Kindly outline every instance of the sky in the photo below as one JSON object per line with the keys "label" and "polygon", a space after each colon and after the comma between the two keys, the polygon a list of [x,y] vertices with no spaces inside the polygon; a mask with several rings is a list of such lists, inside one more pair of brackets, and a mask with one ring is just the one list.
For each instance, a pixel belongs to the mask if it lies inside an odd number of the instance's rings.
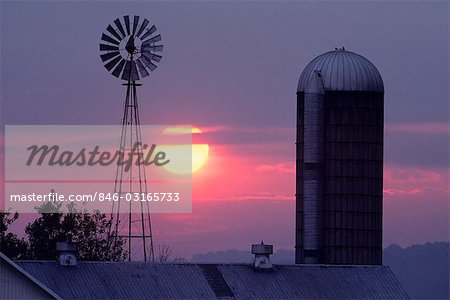
{"label": "sky", "polygon": [[404,246],[419,243],[449,240],[449,85],[449,29],[448,2],[404,1],[358,2],[354,1],[208,2],[93,1],[53,2],[1,1],[1,121],[3,125],[120,124],[125,91],[119,80],[110,75],[101,63],[98,46],[101,34],[114,19],[127,14],[145,17],[158,27],[164,46],[162,62],[139,89],[141,123],[149,125],[172,124],[192,124],[204,132],[194,136],[194,142],[209,145],[209,160],[193,177],[193,214],[156,214],[152,217],[155,243],[170,245],[178,255],[189,257],[196,253],[229,249],[250,249],[250,245],[263,239],[278,249],[293,249],[295,216],[295,155],[296,93],[297,81],[304,67],[317,55],[341,46],[367,57],[377,67],[383,78],[385,90],[384,201],[384,247],[394,243]]}

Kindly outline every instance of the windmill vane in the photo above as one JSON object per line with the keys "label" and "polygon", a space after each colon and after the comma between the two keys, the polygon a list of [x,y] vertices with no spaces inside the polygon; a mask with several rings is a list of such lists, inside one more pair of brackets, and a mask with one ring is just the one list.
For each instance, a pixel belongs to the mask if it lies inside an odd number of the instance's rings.
{"label": "windmill vane", "polygon": [[159,53],[163,51],[163,45],[158,44],[162,39],[160,34],[157,34],[157,29],[155,25],[151,25],[145,17],[141,23],[139,16],[134,16],[132,20],[130,16],[125,16],[122,18],[117,18],[113,23],[108,25],[104,33],[102,33],[100,47],[101,59],[106,69],[114,76],[123,80],[130,81],[135,81],[147,77],[149,73],[155,70],[162,57]]}

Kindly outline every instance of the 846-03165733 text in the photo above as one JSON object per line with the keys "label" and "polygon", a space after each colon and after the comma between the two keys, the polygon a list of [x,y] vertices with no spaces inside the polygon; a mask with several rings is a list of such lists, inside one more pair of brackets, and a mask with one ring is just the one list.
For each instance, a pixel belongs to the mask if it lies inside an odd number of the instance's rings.
{"label": "846-03165733 text", "polygon": [[102,202],[132,201],[139,202],[179,202],[182,197],[180,192],[154,192],[140,193],[136,192],[132,193],[131,192],[119,193],[105,193],[97,192],[89,194],[70,194],[66,196],[65,194],[51,192],[46,194],[38,194],[34,193],[30,194],[10,194],[10,202],[83,202],[93,202],[97,201]]}

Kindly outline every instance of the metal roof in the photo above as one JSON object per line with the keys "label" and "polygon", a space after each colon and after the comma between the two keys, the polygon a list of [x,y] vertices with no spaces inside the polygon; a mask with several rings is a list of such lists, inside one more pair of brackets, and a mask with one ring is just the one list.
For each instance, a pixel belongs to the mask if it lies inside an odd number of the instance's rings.
{"label": "metal roof", "polygon": [[302,298],[313,299],[337,298],[380,299],[404,299],[408,296],[388,267],[382,266],[349,266],[275,265],[272,272],[256,271],[252,265],[242,264],[166,264],[107,262],[80,262],[76,267],[62,266],[52,261],[18,261],[19,265],[64,299],[143,299],[158,298],[185,299],[200,298],[213,299],[217,298],[256,299],[298,299]]}
{"label": "metal roof", "polygon": [[[5,262],[7,264],[27,278],[34,284],[43,290],[51,298],[57,299],[61,299],[60,297],[45,285],[38,280],[14,262],[1,252],[0,253],[0,278],[3,278],[2,273],[6,271],[6,267],[2,266]],[[6,292],[2,289],[8,289],[12,287],[17,288],[15,285],[10,282],[0,282],[0,289],[2,292]],[[1,293],[0,295],[0,299],[4,299]]]}
{"label": "metal roof", "polygon": [[301,75],[298,83],[297,92],[304,92],[312,79],[315,71],[320,71],[324,82],[325,90],[336,91],[355,91],[384,92],[383,82],[380,74],[376,67],[367,59],[360,55],[342,48],[337,49],[324,53],[316,57],[306,66]]}

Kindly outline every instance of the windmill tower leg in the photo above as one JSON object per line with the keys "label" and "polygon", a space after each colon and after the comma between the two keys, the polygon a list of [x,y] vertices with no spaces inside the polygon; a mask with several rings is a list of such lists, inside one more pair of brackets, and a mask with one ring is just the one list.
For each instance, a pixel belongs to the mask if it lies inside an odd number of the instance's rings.
{"label": "windmill tower leg", "polygon": [[154,251],[149,202],[142,202],[126,201],[127,197],[134,197],[135,193],[143,194],[147,194],[147,175],[143,165],[134,163],[138,157],[144,155],[137,97],[137,83],[130,79],[126,84],[127,90],[124,110],[122,122],[122,126],[119,150],[125,154],[125,158],[130,151],[135,151],[136,155],[129,169],[125,169],[123,164],[117,165],[114,193],[119,195],[118,201],[113,203],[111,214],[111,228],[110,233],[112,250],[115,251],[118,245],[118,238],[123,238],[126,242],[128,250],[128,260],[131,261],[133,257],[138,255],[141,249],[144,261],[154,261]]}

